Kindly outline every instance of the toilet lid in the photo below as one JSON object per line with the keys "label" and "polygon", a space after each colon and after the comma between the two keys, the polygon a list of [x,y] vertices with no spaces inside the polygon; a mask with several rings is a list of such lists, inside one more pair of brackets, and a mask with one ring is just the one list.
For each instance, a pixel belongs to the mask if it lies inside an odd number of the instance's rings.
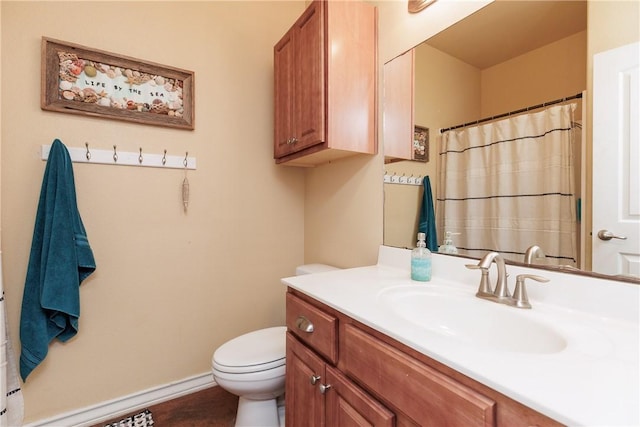
{"label": "toilet lid", "polygon": [[244,373],[261,371],[278,367],[285,364],[286,346],[286,326],[263,329],[251,332],[232,339],[221,346],[214,352],[213,359],[214,369],[231,373]]}

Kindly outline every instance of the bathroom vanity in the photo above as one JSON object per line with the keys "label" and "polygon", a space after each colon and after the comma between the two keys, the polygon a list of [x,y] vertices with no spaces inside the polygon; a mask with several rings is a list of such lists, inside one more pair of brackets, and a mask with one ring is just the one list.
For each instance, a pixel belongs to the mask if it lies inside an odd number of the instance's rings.
{"label": "bathroom vanity", "polygon": [[282,279],[287,286],[287,332],[286,421],[288,426],[307,425],[328,426],[351,425],[399,426],[434,425],[473,426],[638,425],[640,421],[639,324],[640,289],[638,285],[508,266],[512,289],[515,275],[533,271],[550,279],[546,284],[531,283],[528,290],[533,309],[509,307],[474,297],[480,276],[463,265],[478,261],[434,254],[432,282],[412,282],[409,277],[409,251],[382,246],[378,265]]}

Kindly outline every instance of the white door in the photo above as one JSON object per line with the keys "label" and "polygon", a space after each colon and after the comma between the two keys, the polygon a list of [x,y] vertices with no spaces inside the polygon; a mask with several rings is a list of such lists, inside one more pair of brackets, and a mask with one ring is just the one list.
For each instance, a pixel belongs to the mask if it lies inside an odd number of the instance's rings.
{"label": "white door", "polygon": [[594,55],[593,73],[593,192],[592,251],[592,271],[608,274],[640,275],[640,83],[639,62],[640,42],[628,45]]}

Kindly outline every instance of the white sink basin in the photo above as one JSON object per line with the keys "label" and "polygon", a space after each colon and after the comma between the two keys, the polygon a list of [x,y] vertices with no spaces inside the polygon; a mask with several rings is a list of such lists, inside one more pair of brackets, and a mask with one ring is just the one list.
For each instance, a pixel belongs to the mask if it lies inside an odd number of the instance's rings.
{"label": "white sink basin", "polygon": [[451,338],[461,342],[497,351],[507,352],[548,354],[560,352],[566,348],[568,340],[551,327],[531,319],[531,311],[511,307],[480,299],[471,294],[433,288],[418,285],[416,286],[399,286],[382,290],[378,296],[379,302],[397,316],[430,332]]}

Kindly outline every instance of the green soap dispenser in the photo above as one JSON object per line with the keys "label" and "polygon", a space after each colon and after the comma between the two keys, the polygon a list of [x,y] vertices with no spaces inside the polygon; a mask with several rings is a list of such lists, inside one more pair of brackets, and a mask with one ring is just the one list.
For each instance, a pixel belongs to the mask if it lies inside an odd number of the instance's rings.
{"label": "green soap dispenser", "polygon": [[431,252],[427,249],[425,241],[426,236],[425,233],[418,233],[418,241],[416,247],[412,250],[411,259],[411,280],[426,282],[431,280],[432,267]]}

